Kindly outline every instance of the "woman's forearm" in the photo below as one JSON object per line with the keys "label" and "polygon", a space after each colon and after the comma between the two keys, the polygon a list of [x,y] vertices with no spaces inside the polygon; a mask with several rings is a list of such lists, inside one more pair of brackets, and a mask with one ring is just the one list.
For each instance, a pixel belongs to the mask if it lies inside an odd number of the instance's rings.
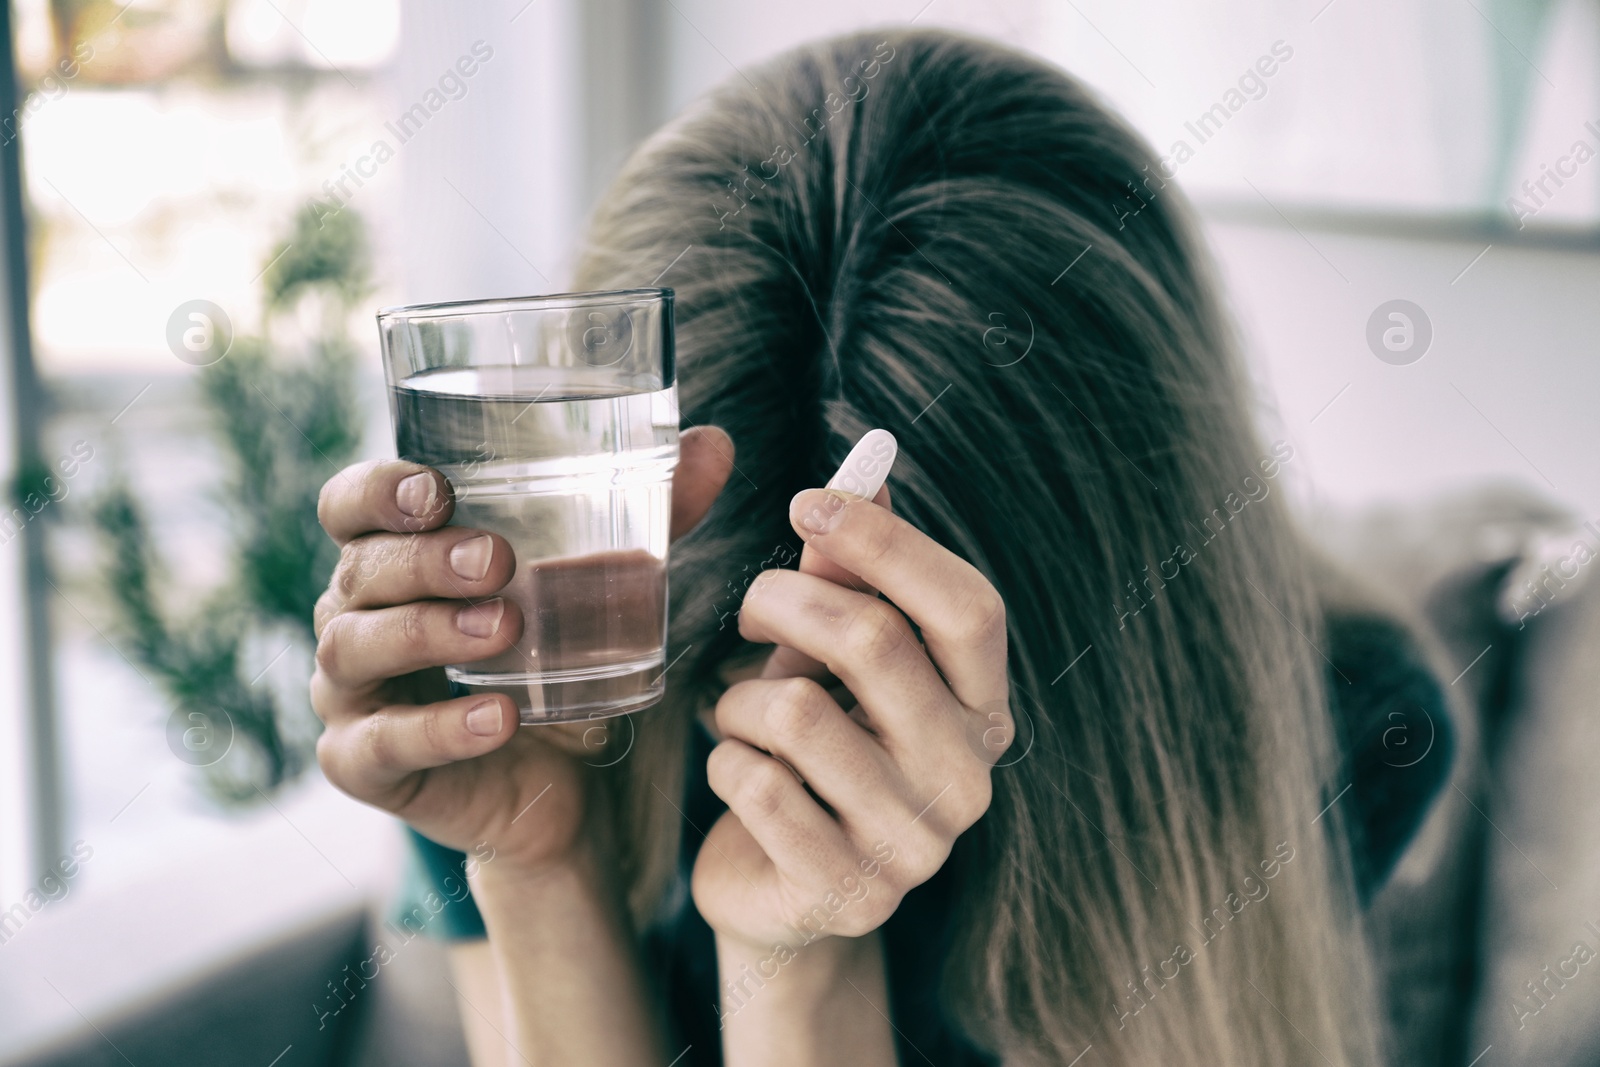
{"label": "woman's forearm", "polygon": [[722,1038],[727,1067],[805,1067],[846,1063],[863,1067],[890,1067],[897,1063],[887,998],[887,984],[881,937],[875,932],[859,938],[829,937],[794,950],[763,950],[719,936],[717,940]]}
{"label": "woman's forearm", "polygon": [[483,916],[511,1014],[512,1032],[506,1035],[516,1053],[508,1061],[538,1067],[562,1067],[599,1064],[666,1064],[662,1019],[641,966],[635,941],[621,897],[600,873],[598,863],[586,856],[535,873],[513,870],[503,863],[485,864],[473,878],[473,891]]}
{"label": "woman's forearm", "polygon": [[473,1067],[506,1067],[520,1062],[511,1043],[512,1028],[508,1020],[499,968],[489,944],[483,937],[451,942],[448,948],[449,963],[465,1040]]}

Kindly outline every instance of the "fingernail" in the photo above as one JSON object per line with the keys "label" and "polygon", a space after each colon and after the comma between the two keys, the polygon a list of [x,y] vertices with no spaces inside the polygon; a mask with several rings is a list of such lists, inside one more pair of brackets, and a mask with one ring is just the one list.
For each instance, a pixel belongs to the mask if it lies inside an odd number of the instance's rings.
{"label": "fingernail", "polygon": [[466,580],[477,581],[483,579],[486,575],[491,561],[493,546],[491,537],[485,534],[462,541],[453,547],[449,554],[450,565],[457,575]]}
{"label": "fingernail", "polygon": [[844,493],[833,490],[804,490],[791,500],[790,509],[791,521],[808,533],[815,535],[828,532],[837,522],[849,497]]}
{"label": "fingernail", "polygon": [[476,605],[465,607],[459,610],[456,619],[458,629],[465,635],[483,638],[494,634],[504,611],[504,602],[502,598],[495,598]]}
{"label": "fingernail", "polygon": [[436,494],[435,480],[430,473],[421,472],[405,478],[398,483],[396,494],[397,506],[405,513],[414,517],[424,516],[432,507]]}
{"label": "fingernail", "polygon": [[500,703],[495,700],[488,700],[475,705],[467,711],[465,722],[468,729],[473,734],[483,736],[492,736],[498,734],[501,730],[503,714]]}

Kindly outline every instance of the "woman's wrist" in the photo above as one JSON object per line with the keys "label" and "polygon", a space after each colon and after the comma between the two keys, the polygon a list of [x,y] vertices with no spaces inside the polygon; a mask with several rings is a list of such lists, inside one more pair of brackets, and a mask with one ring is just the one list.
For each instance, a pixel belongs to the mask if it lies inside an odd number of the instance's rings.
{"label": "woman's wrist", "polygon": [[847,980],[871,974],[874,956],[882,952],[876,931],[860,938],[824,937],[797,945],[778,943],[762,945],[734,935],[715,934],[723,1013],[737,1011],[742,1004],[758,995],[782,1001],[801,1011],[827,1000]]}
{"label": "woman's wrist", "polygon": [[665,1063],[665,1022],[653,990],[644,973],[620,878],[604,851],[584,845],[535,867],[496,860],[482,864],[470,879],[516,1022],[515,1048],[523,1059],[533,1064],[622,1063]]}
{"label": "woman's wrist", "polygon": [[797,946],[775,944],[764,948],[737,937],[717,935],[720,1011],[725,1057],[729,1063],[802,1065],[847,1062],[862,1064],[894,1063],[894,1048],[888,1020],[887,981],[881,935],[876,931],[860,937],[826,937]]}
{"label": "woman's wrist", "polygon": [[491,857],[472,865],[469,881],[476,897],[480,892],[494,898],[520,899],[530,894],[546,894],[585,885],[615,896],[620,883],[617,842],[610,795],[591,777],[582,782],[579,798],[583,815],[572,834],[557,847],[524,848],[515,831],[538,835],[538,808],[530,805],[518,818],[526,817],[524,827],[511,826],[503,845]]}
{"label": "woman's wrist", "polygon": [[490,913],[505,912],[524,913],[533,902],[569,899],[575,896],[612,900],[619,895],[614,864],[602,850],[587,842],[582,842],[561,855],[531,865],[505,856],[480,863],[468,878],[474,898],[487,920]]}

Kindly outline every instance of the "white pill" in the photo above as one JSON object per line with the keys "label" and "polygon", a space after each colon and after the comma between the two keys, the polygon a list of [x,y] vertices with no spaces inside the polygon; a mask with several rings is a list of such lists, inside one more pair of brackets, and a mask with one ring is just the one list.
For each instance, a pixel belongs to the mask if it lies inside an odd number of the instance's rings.
{"label": "white pill", "polygon": [[835,475],[828,481],[826,487],[850,493],[869,500],[875,497],[886,481],[897,454],[897,443],[893,435],[885,429],[877,428],[869,431],[855,444]]}

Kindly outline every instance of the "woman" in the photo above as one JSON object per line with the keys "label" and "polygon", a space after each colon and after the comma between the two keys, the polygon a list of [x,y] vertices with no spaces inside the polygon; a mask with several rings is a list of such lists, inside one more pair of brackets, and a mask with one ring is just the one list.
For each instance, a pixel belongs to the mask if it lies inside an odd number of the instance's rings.
{"label": "woman", "polygon": [[[478,1062],[714,1063],[831,1063],[1376,1064],[1382,1054],[1357,904],[1385,875],[1442,779],[1448,744],[1398,778],[1379,766],[1371,728],[1401,701],[1440,708],[1440,694],[1392,624],[1325,612],[1315,563],[1272,488],[1294,448],[1255,439],[1243,375],[1184,204],[1147,147],[1061,71],[978,40],[938,32],[897,30],[820,42],[734,78],[638,149],[599,208],[574,283],[579,290],[671,284],[677,293],[683,457],[675,479],[669,696],[609,732],[519,728],[508,701],[448,697],[438,665],[494,655],[521,632],[515,608],[493,597],[512,571],[506,542],[449,525],[449,485],[435,472],[397,461],[364,465],[329,481],[320,515],[345,554],[320,611],[314,703],[327,725],[318,756],[334,784],[407,820],[441,887],[467,851],[473,898],[436,929],[488,932],[454,951]],[[871,427],[889,428],[901,446],[888,488],[871,502],[817,489]]]}

